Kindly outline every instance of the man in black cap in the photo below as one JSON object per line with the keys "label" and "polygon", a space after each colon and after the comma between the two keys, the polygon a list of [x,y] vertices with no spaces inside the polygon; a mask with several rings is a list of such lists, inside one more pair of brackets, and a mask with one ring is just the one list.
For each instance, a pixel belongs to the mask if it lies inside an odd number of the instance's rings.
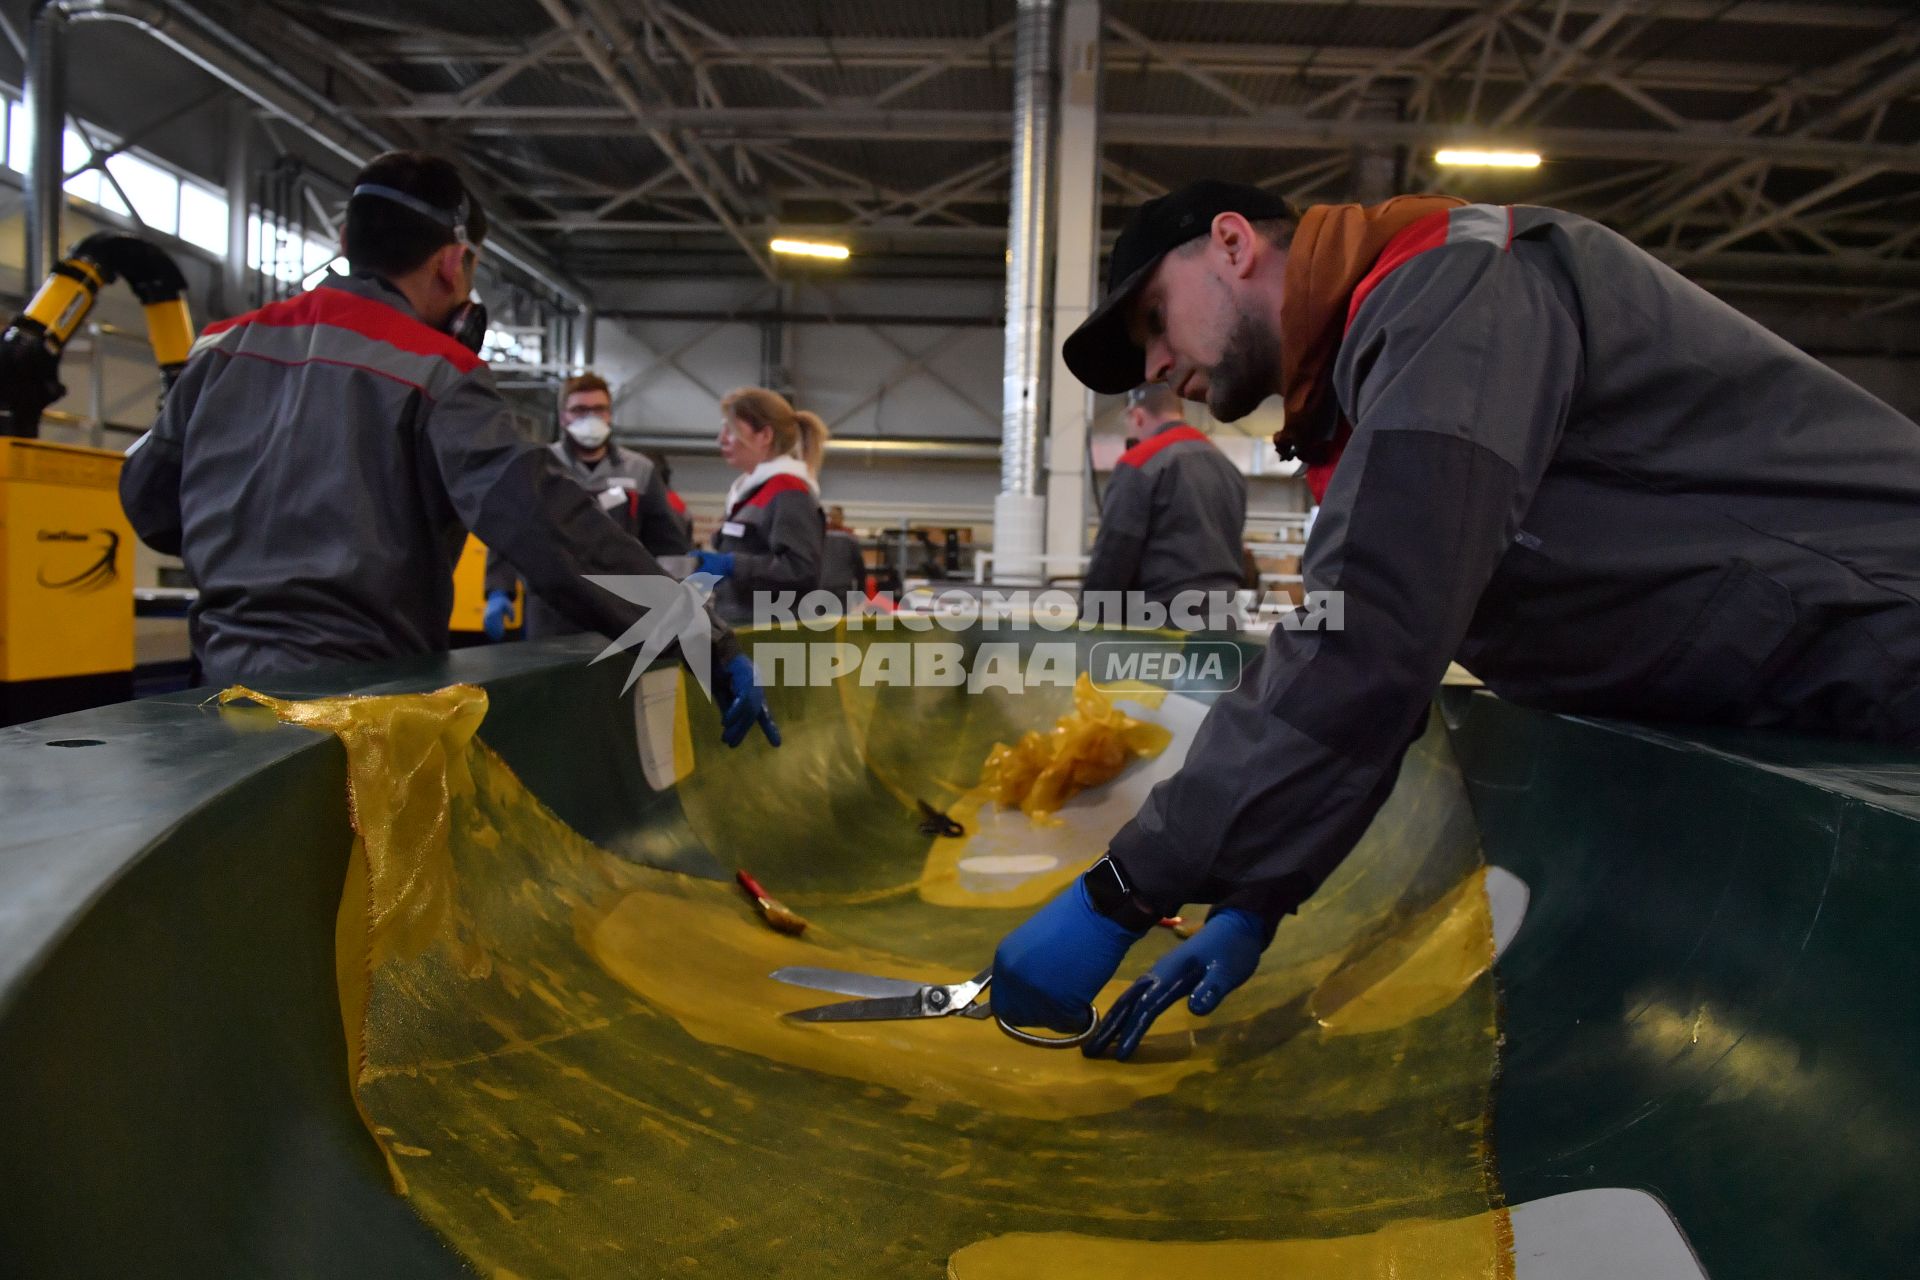
{"label": "man in black cap", "polygon": [[1231,422],[1274,394],[1286,398],[1281,452],[1303,458],[1323,503],[1302,565],[1308,591],[1343,593],[1343,630],[1277,630],[1256,673],[1209,712],[1182,770],[1162,783],[1088,873],[1002,942],[994,967],[994,1011],[1014,1023],[1076,1030],[1135,938],[1189,901],[1216,903],[1205,928],[1127,990],[1085,1049],[1127,1057],[1155,1016],[1184,995],[1203,1014],[1250,975],[1280,920],[1314,892],[1356,843],[1387,796],[1450,659],[1457,659],[1502,697],[1550,710],[1801,730],[1920,747],[1920,427],[1594,222],[1548,209],[1423,197],[1295,211],[1267,191],[1205,181],[1142,206],[1115,243],[1106,299],[1064,345],[1067,364],[1086,385],[1108,394],[1156,380]]}
{"label": "man in black cap", "polygon": [[[1137,593],[1147,602],[1170,607],[1187,618],[1211,621],[1242,583],[1246,480],[1206,435],[1184,421],[1180,401],[1166,385],[1150,383],[1128,389],[1126,415],[1135,442],[1118,458],[1101,499],[1099,525],[1082,585],[1084,593]],[[1173,625],[1190,625],[1175,616]]]}

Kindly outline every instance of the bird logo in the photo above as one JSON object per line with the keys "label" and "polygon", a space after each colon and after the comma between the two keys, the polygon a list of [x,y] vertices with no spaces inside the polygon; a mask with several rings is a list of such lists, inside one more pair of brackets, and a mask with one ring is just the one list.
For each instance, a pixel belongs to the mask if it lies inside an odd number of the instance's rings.
{"label": "bird logo", "polygon": [[72,546],[97,551],[98,555],[78,570],[59,577],[51,576],[44,563],[35,574],[39,586],[51,590],[65,590],[80,594],[92,593],[114,583],[119,577],[117,559],[121,541],[120,533],[112,529],[100,529],[85,533],[77,533],[67,530],[40,530],[37,539],[43,543]]}
{"label": "bird logo", "polygon": [[694,573],[681,582],[664,575],[585,575],[591,583],[647,611],[588,664],[592,665],[638,645],[638,651],[622,692],[629,691],[652,662],[671,645],[677,642],[685,665],[704,695],[713,700],[710,684],[713,623],[706,604],[719,578],[708,573]]}

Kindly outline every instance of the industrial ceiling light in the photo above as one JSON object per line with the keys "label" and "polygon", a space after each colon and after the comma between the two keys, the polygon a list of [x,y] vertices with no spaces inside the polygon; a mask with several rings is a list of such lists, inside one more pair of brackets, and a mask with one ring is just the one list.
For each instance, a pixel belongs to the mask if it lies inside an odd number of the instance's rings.
{"label": "industrial ceiling light", "polygon": [[768,244],[773,253],[833,260],[846,260],[850,255],[850,249],[844,244],[783,238],[774,238]]}
{"label": "industrial ceiling light", "polygon": [[1446,166],[1528,169],[1538,168],[1543,161],[1540,153],[1502,149],[1471,149],[1457,148],[1437,150],[1433,158],[1436,164]]}

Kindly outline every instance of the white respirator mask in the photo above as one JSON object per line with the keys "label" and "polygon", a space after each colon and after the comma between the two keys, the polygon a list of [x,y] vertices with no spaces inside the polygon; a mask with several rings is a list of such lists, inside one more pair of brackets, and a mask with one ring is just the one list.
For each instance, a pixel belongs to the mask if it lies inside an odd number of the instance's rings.
{"label": "white respirator mask", "polygon": [[595,414],[572,419],[566,425],[566,431],[573,441],[584,449],[597,449],[607,442],[611,433],[610,417]]}

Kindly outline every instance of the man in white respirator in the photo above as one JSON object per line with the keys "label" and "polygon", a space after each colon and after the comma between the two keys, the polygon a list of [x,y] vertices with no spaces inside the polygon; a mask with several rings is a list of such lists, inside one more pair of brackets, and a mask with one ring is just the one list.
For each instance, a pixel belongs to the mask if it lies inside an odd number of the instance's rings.
{"label": "man in white respirator", "polygon": [[[564,382],[558,407],[563,436],[550,447],[565,469],[622,529],[636,537],[655,557],[688,554],[692,549],[683,523],[675,514],[655,464],[645,454],[622,447],[611,440],[612,399],[608,384],[597,374],[583,373]],[[490,639],[504,640],[517,573],[505,557],[489,549],[486,576],[487,600],[484,625]],[[523,635],[528,639],[573,634],[581,629],[529,591]]]}

